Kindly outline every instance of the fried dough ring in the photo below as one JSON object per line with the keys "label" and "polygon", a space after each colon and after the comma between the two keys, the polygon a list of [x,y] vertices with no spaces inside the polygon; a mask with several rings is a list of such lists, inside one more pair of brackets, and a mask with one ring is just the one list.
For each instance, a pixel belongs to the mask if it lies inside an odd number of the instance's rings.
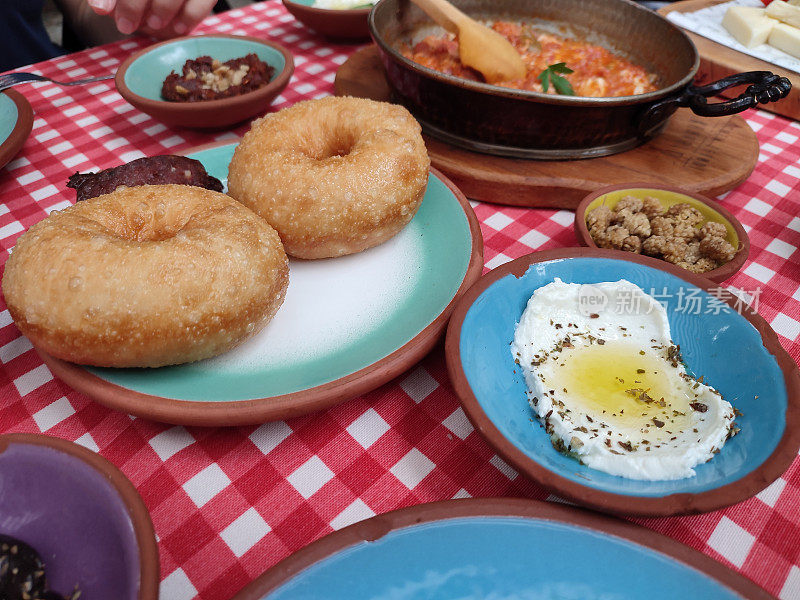
{"label": "fried dough ring", "polygon": [[267,220],[278,232],[288,255],[309,259],[339,256],[361,251],[384,242],[396,234],[412,219],[424,196],[430,163],[418,123],[404,107],[386,103],[348,97],[327,97],[319,100],[304,101],[255,121],[236,149],[229,167],[229,194]]}
{"label": "fried dough ring", "polygon": [[51,214],[21,237],[6,265],[2,286],[10,314],[22,333],[37,347],[58,358],[82,364],[115,367],[154,367],[193,361],[220,354],[258,332],[269,321],[283,302],[288,282],[288,261],[277,234],[264,220],[224,194],[184,185],[154,185],[120,189]]}

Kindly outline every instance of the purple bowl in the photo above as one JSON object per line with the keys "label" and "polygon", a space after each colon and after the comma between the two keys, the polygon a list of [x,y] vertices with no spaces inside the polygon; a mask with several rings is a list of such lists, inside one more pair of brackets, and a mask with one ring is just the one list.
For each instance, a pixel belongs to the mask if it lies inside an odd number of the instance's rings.
{"label": "purple bowl", "polygon": [[0,533],[11,536],[29,544],[37,551],[45,564],[48,588],[63,594],[71,592],[77,583],[81,592],[81,600],[155,600],[158,595],[159,569],[157,546],[151,521],[142,500],[129,480],[113,465],[99,455],[73,443],[49,436],[29,434],[0,435]]}

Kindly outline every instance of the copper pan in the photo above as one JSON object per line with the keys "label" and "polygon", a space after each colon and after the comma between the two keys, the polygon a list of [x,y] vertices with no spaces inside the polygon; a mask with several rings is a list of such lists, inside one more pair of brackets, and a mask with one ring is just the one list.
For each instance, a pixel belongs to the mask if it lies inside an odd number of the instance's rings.
{"label": "copper pan", "polygon": [[[701,87],[692,86],[700,62],[696,47],[684,32],[659,15],[629,0],[452,0],[463,12],[482,21],[519,20],[605,46],[657,74],[658,90],[633,96],[606,98],[562,96],[506,88],[463,79],[421,66],[402,56],[401,47],[414,43],[425,34],[441,32],[420,9],[407,0],[381,0],[369,16],[370,34],[378,46],[395,99],[409,109],[422,124],[426,133],[457,146],[483,153],[524,158],[549,159],[588,158],[618,153],[642,144],[659,133],[670,116],[680,107],[687,107],[700,116],[724,116],[785,97],[791,88],[789,80],[766,71],[740,73]],[[738,98],[722,102],[706,101],[728,87],[748,85]]]}

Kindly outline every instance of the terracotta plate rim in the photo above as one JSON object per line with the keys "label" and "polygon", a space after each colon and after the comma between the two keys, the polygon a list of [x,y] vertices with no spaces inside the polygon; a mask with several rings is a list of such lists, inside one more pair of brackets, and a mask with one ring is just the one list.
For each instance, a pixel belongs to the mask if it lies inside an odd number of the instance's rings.
{"label": "terracotta plate rim", "polygon": [[17,119],[13,129],[7,138],[0,143],[0,169],[6,166],[18,153],[24,144],[32,128],[33,120],[33,111],[31,106],[26,97],[14,89],[8,89],[1,92],[10,98],[14,103],[17,109]]}
{"label": "terracotta plate rim", "polygon": [[694,549],[659,533],[641,526],[609,516],[553,503],[513,498],[481,498],[438,501],[396,510],[367,519],[330,534],[314,542],[276,564],[236,594],[232,600],[260,600],[309,567],[344,549],[360,543],[374,541],[393,531],[425,523],[470,517],[516,517],[556,522],[588,529],[606,535],[610,535],[650,549],[704,574],[723,586],[747,598],[765,600],[773,598],[770,594],[742,575]]}
{"label": "terracotta plate rim", "polygon": [[289,0],[282,0],[283,4],[290,4],[294,7],[298,7],[302,10],[313,14],[330,18],[334,14],[349,16],[363,16],[365,17],[371,12],[372,8],[348,9],[329,9],[311,6]]}
{"label": "terracotta plate rim", "polygon": [[[480,276],[483,268],[483,239],[477,218],[465,196],[449,179],[432,167],[430,172],[441,180],[454,195],[467,219],[472,242],[470,257],[466,272],[460,286],[446,307],[420,332],[405,344],[390,354],[355,372],[333,381],[304,390],[265,398],[225,402],[177,400],[141,393],[106,381],[78,365],[56,358],[37,348],[37,352],[53,374],[73,388],[106,407],[137,416],[174,424],[202,426],[233,426],[257,424],[275,420],[281,420],[321,410],[371,391],[412,367],[430,351],[444,332],[448,319],[458,300]],[[216,143],[184,151],[188,153],[220,145],[227,145],[231,142],[227,140],[220,144]]]}
{"label": "terracotta plate rim", "polygon": [[[760,466],[734,482],[704,492],[675,494],[659,497],[652,497],[618,494],[597,489],[567,479],[532,460],[503,435],[485,413],[472,391],[462,367],[460,352],[461,328],[468,311],[477,297],[498,280],[509,275],[520,279],[532,264],[564,259],[594,257],[629,261],[664,271],[706,291],[719,287],[714,282],[657,259],[622,251],[587,248],[555,249],[528,254],[500,266],[486,274],[462,296],[452,314],[446,336],[445,349],[448,374],[468,418],[485,439],[513,466],[560,497],[597,510],[623,515],[646,517],[658,517],[709,512],[749,499],[775,481],[792,463],[800,448],[800,371],[788,353],[781,345],[776,334],[763,317],[747,306],[740,312],[759,333],[765,348],[774,356],[783,374],[787,393],[786,425],[782,436],[775,449]],[[726,297],[726,303],[733,306],[734,300]]]}
{"label": "terracotta plate rim", "polygon": [[354,9],[342,9],[322,8],[304,4],[290,0],[282,0],[283,6],[298,22],[303,24],[306,28],[330,39],[352,44],[370,39],[367,20],[373,7]]}
{"label": "terracotta plate rim", "polygon": [[592,238],[586,225],[586,210],[590,203],[600,196],[616,191],[641,188],[667,191],[688,196],[712,208],[728,221],[736,232],[740,245],[736,253],[732,259],[717,268],[702,274],[702,276],[715,282],[720,283],[730,278],[741,269],[749,256],[750,248],[750,241],[747,233],[739,220],[721,204],[702,194],[674,186],[665,185],[652,182],[631,182],[633,183],[617,184],[606,186],[587,195],[576,207],[574,225],[576,236],[581,244],[590,248],[599,248]]}
{"label": "terracotta plate rim", "polygon": [[121,470],[101,455],[70,441],[49,435],[30,433],[11,433],[0,435],[0,455],[12,444],[22,444],[47,447],[71,456],[83,462],[103,476],[115,490],[123,502],[132,523],[136,539],[140,563],[139,591],[138,600],[157,600],[159,595],[160,573],[159,554],[153,524],[145,504],[132,483]]}

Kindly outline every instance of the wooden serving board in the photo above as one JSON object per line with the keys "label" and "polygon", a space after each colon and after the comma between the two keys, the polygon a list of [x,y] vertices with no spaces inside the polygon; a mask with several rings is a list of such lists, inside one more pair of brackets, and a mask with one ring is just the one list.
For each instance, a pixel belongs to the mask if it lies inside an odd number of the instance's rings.
{"label": "wooden serving board", "polygon": [[[749,71],[769,71],[788,78],[792,84],[792,89],[787,97],[778,101],[758,107],[796,120],[800,119],[800,74],[740,52],[690,31],[685,32],[696,46],[701,59],[700,65],[696,80],[697,84],[706,84],[723,78],[732,74]],[[683,0],[658,9],[659,14],[665,15],[672,11],[693,12],[729,0]],[[721,94],[726,97],[737,97],[741,92],[741,88],[733,88]]]}
{"label": "wooden serving board", "polygon": [[[747,178],[756,164],[759,151],[756,135],[741,117],[700,118],[687,109],[681,109],[674,114],[662,133],[648,143],[626,152],[606,157],[567,161],[544,161],[507,158],[476,153],[460,149],[427,136],[425,140],[432,164],[447,175],[469,198],[495,203],[521,206],[574,209],[586,195],[607,185],[630,183],[649,183],[680,187],[689,191],[714,197],[732,189]],[[335,81],[335,93],[390,102],[391,93],[376,46],[368,46],[355,52],[338,70]]]}

